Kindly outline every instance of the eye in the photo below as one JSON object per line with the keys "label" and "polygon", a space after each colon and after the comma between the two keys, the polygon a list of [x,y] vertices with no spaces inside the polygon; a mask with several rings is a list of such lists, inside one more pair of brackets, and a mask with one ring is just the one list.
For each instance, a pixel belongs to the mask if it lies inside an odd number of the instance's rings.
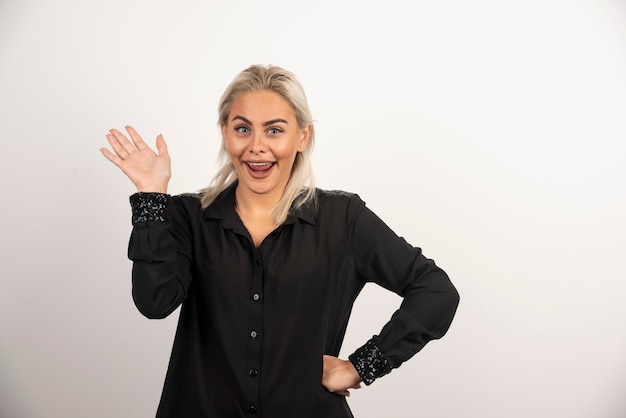
{"label": "eye", "polygon": [[268,133],[271,134],[275,135],[280,133],[283,132],[282,129],[275,127],[273,127],[268,129]]}
{"label": "eye", "polygon": [[236,127],[235,126],[235,131],[236,131],[243,134],[247,133],[251,132],[250,131],[247,126],[241,125]]}

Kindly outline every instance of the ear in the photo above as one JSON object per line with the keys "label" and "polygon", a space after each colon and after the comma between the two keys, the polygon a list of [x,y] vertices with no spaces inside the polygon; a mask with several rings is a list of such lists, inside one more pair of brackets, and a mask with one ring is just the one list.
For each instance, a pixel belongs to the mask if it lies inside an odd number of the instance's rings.
{"label": "ear", "polygon": [[312,125],[310,124],[301,130],[302,134],[302,135],[298,148],[298,152],[303,152],[306,147],[310,139],[310,138],[312,131]]}

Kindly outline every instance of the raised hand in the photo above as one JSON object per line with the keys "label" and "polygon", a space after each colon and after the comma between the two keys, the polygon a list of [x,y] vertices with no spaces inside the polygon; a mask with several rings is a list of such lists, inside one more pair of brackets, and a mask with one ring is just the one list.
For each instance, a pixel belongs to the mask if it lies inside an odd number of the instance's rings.
{"label": "raised hand", "polygon": [[357,389],[361,387],[360,380],[358,373],[351,362],[347,360],[343,360],[333,356],[325,355],[323,357],[323,369],[322,384],[328,391],[345,396],[350,396],[349,389]]}
{"label": "raised hand", "polygon": [[148,147],[136,131],[130,126],[125,126],[131,141],[121,132],[115,129],[111,129],[106,137],[115,154],[106,148],[99,149],[104,156],[123,171],[126,176],[134,183],[138,192],[153,192],[166,193],[169,180],[171,176],[171,162],[163,136],[159,135],[156,140],[156,146],[158,154]]}

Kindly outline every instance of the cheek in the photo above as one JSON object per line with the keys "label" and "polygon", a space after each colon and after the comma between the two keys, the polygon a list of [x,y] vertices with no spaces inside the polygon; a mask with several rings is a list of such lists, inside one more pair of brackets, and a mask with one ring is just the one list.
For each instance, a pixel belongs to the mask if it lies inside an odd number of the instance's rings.
{"label": "cheek", "polygon": [[288,142],[284,143],[274,149],[275,154],[280,155],[280,157],[285,159],[292,160],[294,159],[297,153],[298,149],[298,145],[293,141]]}
{"label": "cheek", "polygon": [[243,151],[243,147],[235,141],[231,139],[225,139],[224,142],[224,147],[228,155],[234,160],[238,159],[239,157]]}

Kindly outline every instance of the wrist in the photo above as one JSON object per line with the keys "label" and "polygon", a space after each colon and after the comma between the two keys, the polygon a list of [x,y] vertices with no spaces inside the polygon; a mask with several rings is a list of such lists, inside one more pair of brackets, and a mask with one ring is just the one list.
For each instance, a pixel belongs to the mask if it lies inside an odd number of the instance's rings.
{"label": "wrist", "polygon": [[374,340],[370,339],[369,341],[348,357],[363,383],[369,385],[374,382],[374,380],[387,374],[391,371],[391,366],[388,360],[382,353]]}
{"label": "wrist", "polygon": [[158,192],[139,192],[130,196],[130,200],[132,211],[132,224],[148,222],[167,222],[170,218],[170,207],[171,197],[170,195]]}
{"label": "wrist", "polygon": [[138,194],[139,193],[158,193],[167,194],[167,184],[163,185],[136,185]]}
{"label": "wrist", "polygon": [[346,372],[350,375],[352,379],[353,385],[358,385],[362,380],[362,379],[354,364],[349,360],[344,360],[345,364]]}

